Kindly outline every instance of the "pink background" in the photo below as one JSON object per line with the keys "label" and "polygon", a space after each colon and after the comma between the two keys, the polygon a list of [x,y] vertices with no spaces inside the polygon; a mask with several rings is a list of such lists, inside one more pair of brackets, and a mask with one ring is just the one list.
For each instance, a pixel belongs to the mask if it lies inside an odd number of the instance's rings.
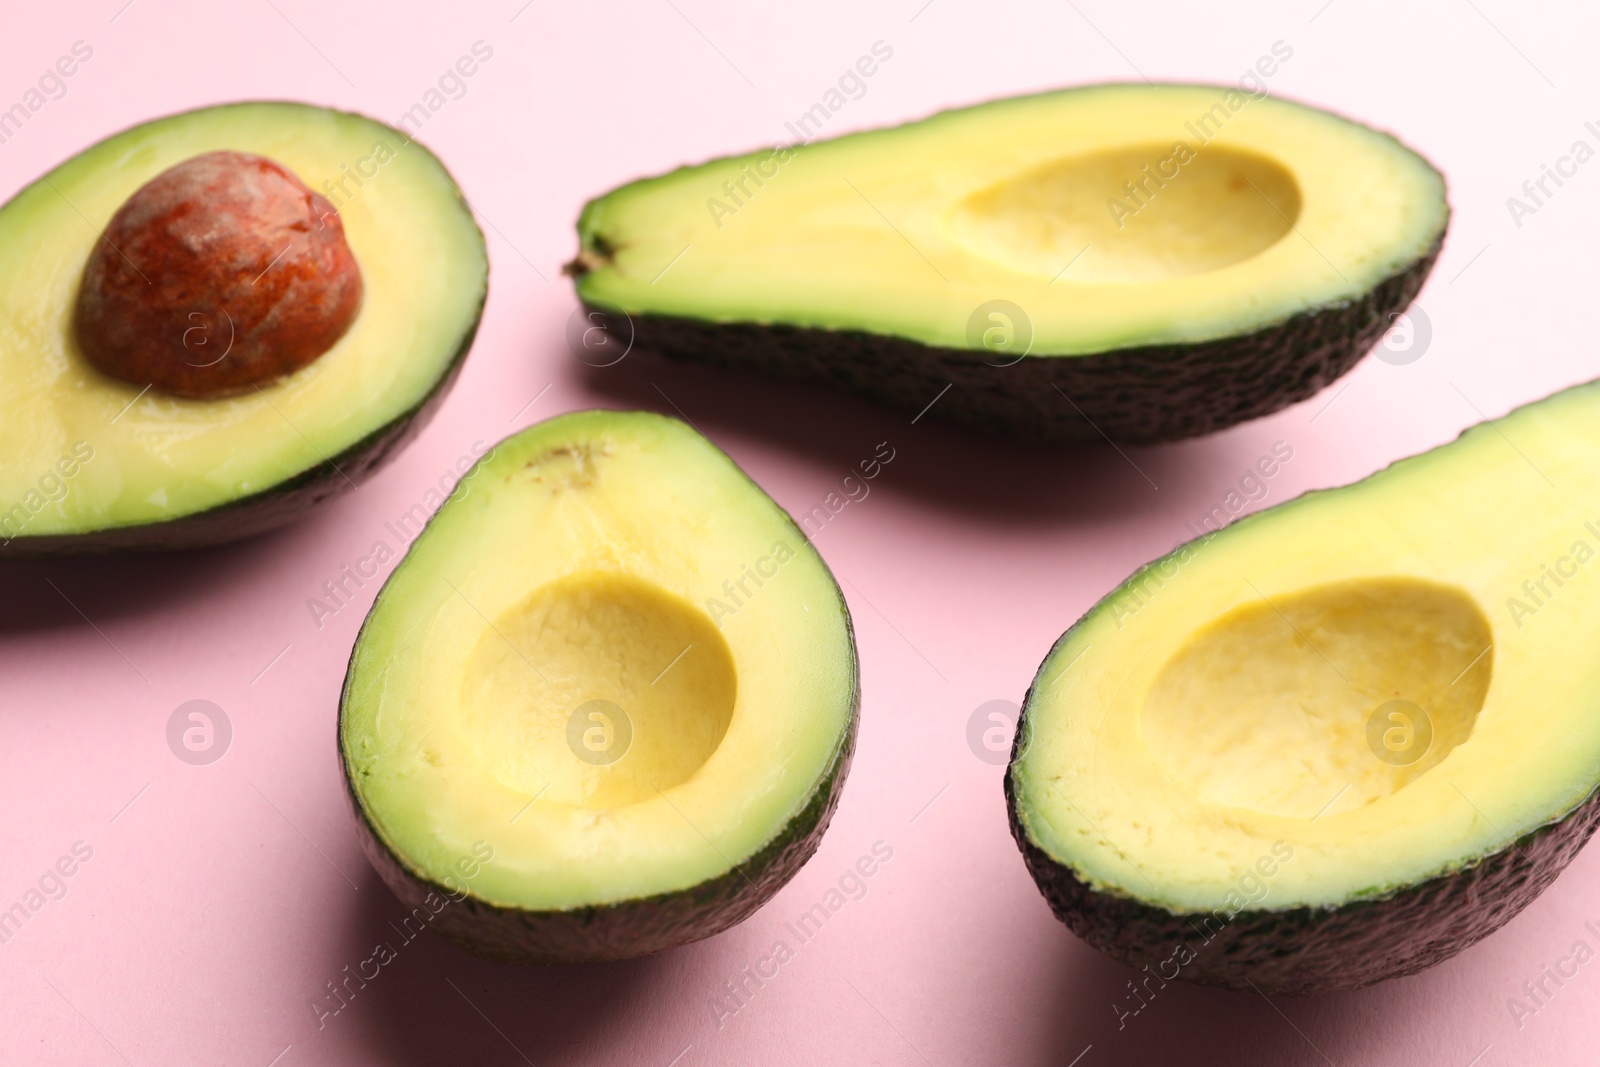
{"label": "pink background", "polygon": [[[1505,1001],[1600,920],[1600,852],[1586,851],[1547,894],[1495,936],[1425,975],[1311,1002],[1170,986],[1119,1032],[1113,1007],[1133,973],[1088,949],[1050,918],[1007,833],[1000,768],[977,759],[966,743],[967,718],[985,700],[1019,700],[1052,640],[1132,568],[1171,547],[1279,439],[1295,449],[1265,502],[1350,480],[1592,373],[1597,162],[1517,228],[1504,200],[1566,150],[1596,112],[1595,17],[1491,0],[1418,4],[1307,0],[1196,5],[960,3],[750,5],[689,0],[604,4],[329,4],[95,0],[87,5],[12,4],[0,33],[0,105],[8,106],[79,39],[95,54],[0,153],[0,192],[7,196],[65,157],[125,126],[181,109],[244,98],[293,98],[360,110],[392,123],[480,38],[494,55],[421,132],[482,212],[495,272],[478,345],[445,409],[401,460],[293,529],[239,547],[170,557],[0,565],[0,790],[4,814],[0,909],[19,899],[78,840],[94,857],[0,952],[0,1060],[52,1064],[616,1064],[1070,1064],[1432,1064],[1592,1063],[1600,967],[1587,968],[1519,1029]],[[1400,132],[1448,173],[1456,218],[1442,259],[1422,298],[1434,335],[1423,358],[1403,367],[1370,359],[1335,389],[1274,417],[1201,440],[1142,450],[1017,448],[826,392],[665,364],[639,353],[601,372],[574,360],[562,337],[575,298],[558,268],[574,252],[573,222],[584,198],[632,177],[773,140],[878,39],[895,52],[828,130],[889,123],[998,94],[1107,79],[1234,79],[1280,38],[1295,49],[1270,86]],[[847,507],[817,539],[848,595],[859,637],[865,691],[859,749],[840,810],[815,860],[766,908],[732,933],[650,960],[585,968],[519,969],[480,961],[428,935],[413,943],[320,1032],[307,1003],[390,932],[403,911],[358,852],[333,749],[336,700],[352,639],[376,585],[318,630],[305,603],[472,445],[561,411],[597,405],[671,410],[666,395],[792,512],[810,508],[882,440],[898,453],[865,500]],[[894,857],[739,1013],[718,1023],[709,1003],[880,839]],[[233,747],[213,766],[184,765],[166,747],[167,716],[189,699],[215,700],[232,718]]]}

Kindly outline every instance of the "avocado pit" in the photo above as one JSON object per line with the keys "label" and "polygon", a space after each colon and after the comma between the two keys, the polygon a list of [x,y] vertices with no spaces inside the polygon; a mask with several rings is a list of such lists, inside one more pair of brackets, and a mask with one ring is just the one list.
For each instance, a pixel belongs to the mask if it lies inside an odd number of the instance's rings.
{"label": "avocado pit", "polygon": [[134,192],[113,216],[88,259],[75,307],[73,327],[80,349],[93,366],[113,377],[183,398],[206,399],[246,392],[307,366],[331,348],[354,322],[364,293],[361,273],[334,208],[282,165],[259,155],[217,150],[170,167]]}

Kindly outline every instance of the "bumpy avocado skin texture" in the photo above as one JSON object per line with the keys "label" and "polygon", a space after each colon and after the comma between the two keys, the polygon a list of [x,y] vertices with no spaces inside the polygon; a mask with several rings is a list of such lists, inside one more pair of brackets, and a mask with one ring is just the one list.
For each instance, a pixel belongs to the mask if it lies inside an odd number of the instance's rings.
{"label": "bumpy avocado skin texture", "polygon": [[742,923],[785,885],[815,853],[840,799],[854,748],[859,716],[859,686],[857,682],[848,731],[830,767],[808,802],[763,849],[720,877],[685,890],[607,905],[566,910],[536,911],[501,907],[440,885],[411,870],[379,837],[355,796],[348,763],[344,761],[347,798],[354,814],[363,851],[388,887],[409,908],[423,908],[428,896],[448,901],[428,925],[443,937],[474,954],[510,963],[549,964],[613,961],[650,955],[709,937]]}
{"label": "bumpy avocado skin texture", "polygon": [[1158,967],[1186,943],[1196,958],[1179,969],[1177,976],[1199,984],[1288,996],[1308,996],[1350,990],[1421,971],[1449,958],[1503,926],[1549,886],[1600,826],[1600,789],[1562,819],[1532,831],[1493,854],[1409,888],[1383,892],[1333,908],[1307,907],[1237,912],[1219,931],[1201,925],[1212,913],[1178,913],[1090,887],[1070,866],[1058,862],[1034,844],[1021,820],[1010,774],[1005,783],[1011,830],[1029,870],[1056,917],[1087,943],[1125,964],[1172,978]]}
{"label": "bumpy avocado skin texture", "polygon": [[400,415],[349,448],[268,489],[208,510],[171,520],[69,534],[18,537],[0,543],[0,558],[19,559],[141,551],[181,550],[211,547],[254,537],[294,523],[325,500],[359,486],[362,480],[401,453],[432,419],[458,377],[475,338],[484,304],[481,299],[474,320],[443,376],[414,408]]}
{"label": "bumpy avocado skin texture", "polygon": [[[638,315],[630,317],[635,346],[677,359],[735,369],[753,369],[785,379],[813,381],[864,394],[892,407],[1023,441],[1056,442],[1109,439],[1120,443],[1149,444],[1211,433],[1306,400],[1352,369],[1419,294],[1444,242],[1441,235],[1421,257],[1382,281],[1357,300],[1304,311],[1264,330],[1188,345],[1145,346],[1083,356],[1025,356],[1015,364],[997,366],[991,353],[935,347],[888,335],[747,323],[718,323],[674,316]],[[627,338],[629,327],[615,310],[586,302],[586,310],[609,317],[614,335]]]}

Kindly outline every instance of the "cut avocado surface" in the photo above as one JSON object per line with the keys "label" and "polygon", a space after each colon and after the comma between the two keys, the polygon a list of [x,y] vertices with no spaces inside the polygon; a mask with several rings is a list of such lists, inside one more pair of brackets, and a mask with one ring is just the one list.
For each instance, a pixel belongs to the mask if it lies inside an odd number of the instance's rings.
{"label": "cut avocado surface", "polygon": [[590,309],[630,316],[636,344],[685,358],[833,382],[916,412],[950,387],[929,413],[1024,438],[1153,441],[1208,432],[1305,399],[1353,366],[1417,294],[1439,250],[1449,217],[1443,178],[1397,139],[1322,110],[1219,85],[1101,85],[1010,99],[943,113],[909,125],[717,160],[628,184],[588,203],[578,224],[577,293]]}
{"label": "cut avocado surface", "polygon": [[1562,391],[1349,486],[1309,494],[1234,523],[1141,569],[1070,628],[1045,659],[1027,697],[1006,784],[1014,832],[1029,867],[1057,916],[1088,942],[1135,967],[1211,984],[1301,995],[1353,988],[1436,964],[1497,929],[1548,885],[1591,835],[1600,816],[1600,665],[1590,651],[1600,639],[1600,383]]}
{"label": "cut avocado surface", "polygon": [[[9,555],[209,544],[250,535],[286,523],[382,462],[419,430],[452,382],[474,336],[488,284],[483,238],[447,172],[433,155],[402,133],[360,116],[292,103],[247,103],[203,109],[150,122],[111,137],[61,165],[0,207],[0,408],[0,534]],[[71,328],[78,285],[101,230],[133,192],[173,165],[221,149],[274,159],[333,203],[366,283],[361,310],[346,333],[313,364],[273,384],[227,399],[185,400],[105,376],[86,361]],[[199,322],[220,348],[226,326]]]}
{"label": "cut avocado surface", "polygon": [[[352,654],[341,705],[340,749],[367,853],[397,895],[411,906],[453,895],[431,925],[481,955],[549,964],[640,956],[704,938],[745,919],[792,876],[816,848],[840,794],[853,745],[858,701],[857,663],[847,608],[829,571],[791,519],[718,449],[682,422],[650,414],[592,411],[557,417],[517,434],[480,461],[417,539],[377,597]],[[459,864],[493,853],[468,883]]]}

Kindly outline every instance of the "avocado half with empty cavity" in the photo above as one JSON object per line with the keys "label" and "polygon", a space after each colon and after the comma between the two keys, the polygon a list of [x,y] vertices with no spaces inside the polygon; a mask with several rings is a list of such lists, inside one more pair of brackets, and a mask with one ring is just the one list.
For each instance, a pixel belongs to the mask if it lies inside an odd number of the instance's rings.
{"label": "avocado half with empty cavity", "polygon": [[898,406],[1021,438],[1150,442],[1210,432],[1305,399],[1350,369],[1417,295],[1440,249],[1448,219],[1444,180],[1428,162],[1390,136],[1321,110],[1220,85],[1100,85],[1010,99],[947,112],[907,125],[722,159],[627,184],[587,204],[578,223],[580,252],[569,268],[584,306],[609,320],[613,334],[675,357],[828,382]]}
{"label": "avocado half with empty cavity", "polygon": [[340,749],[365,851],[390,888],[440,934],[484,956],[535,964],[620,959],[653,953],[715,934],[745,919],[787,882],[816,849],[842,790],[855,735],[859,694],[856,654],[846,605],[832,575],[791,519],[712,444],[682,422],[650,414],[593,411],[556,417],[502,442],[476,465],[410,548],[379,594],[354,647],[340,706]]}
{"label": "avocado half with empty cavity", "polygon": [[[188,112],[143,124],[104,140],[26,187],[0,210],[0,375],[6,415],[0,422],[0,558],[117,549],[178,548],[232,541],[286,524],[387,461],[422,428],[453,383],[474,337],[488,286],[484,240],[450,175],[432,154],[401,132],[357,115],[292,103],[243,103]],[[183,376],[245,369],[220,385],[167,378],[140,356],[139,344],[164,339],[181,355]],[[187,224],[210,196],[226,200],[218,217],[233,227],[233,243],[207,245],[214,230]],[[173,275],[202,268],[225,292],[186,292]],[[345,284],[319,291],[329,276]]]}
{"label": "avocado half with empty cavity", "polygon": [[1546,888],[1592,834],[1600,817],[1600,668],[1589,651],[1600,638],[1600,383],[1559,392],[1347,487],[1311,493],[1235,522],[1138,571],[1069,629],[1043,662],[1026,699],[1006,784],[1013,831],[1029,868],[1056,915],[1089,944],[1152,975],[1273,993],[1310,994],[1354,988],[1437,964],[1499,928]]}

